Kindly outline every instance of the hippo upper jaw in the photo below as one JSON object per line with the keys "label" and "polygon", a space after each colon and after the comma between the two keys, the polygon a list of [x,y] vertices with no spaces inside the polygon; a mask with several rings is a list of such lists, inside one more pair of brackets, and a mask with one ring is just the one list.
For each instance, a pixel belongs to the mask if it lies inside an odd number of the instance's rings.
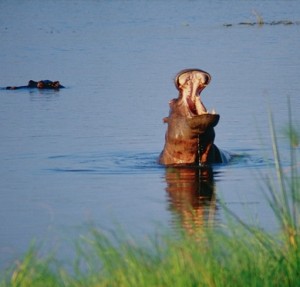
{"label": "hippo upper jaw", "polygon": [[209,74],[201,70],[195,69],[188,69],[180,72],[176,77],[175,81],[175,85],[179,92],[178,102],[184,105],[188,108],[188,113],[185,115],[189,117],[196,115],[207,114],[208,112],[201,99],[200,93],[207,87],[210,82],[211,78]]}

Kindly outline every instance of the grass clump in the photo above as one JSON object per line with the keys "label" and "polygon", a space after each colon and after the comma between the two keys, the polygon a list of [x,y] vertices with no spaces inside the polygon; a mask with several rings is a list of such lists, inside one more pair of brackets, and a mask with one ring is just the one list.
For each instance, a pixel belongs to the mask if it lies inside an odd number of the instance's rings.
{"label": "grass clump", "polygon": [[275,234],[269,233],[257,227],[246,224],[233,214],[230,221],[226,227],[222,228],[207,227],[205,231],[189,235],[183,231],[175,236],[169,234],[149,241],[150,244],[138,244],[131,240],[125,240],[119,236],[112,238],[92,227],[89,234],[82,240],[77,242],[77,257],[71,269],[56,261],[54,256],[40,257],[35,247],[30,248],[24,258],[5,274],[0,282],[0,287],[8,286],[19,287],[52,286],[89,286],[93,287],[108,286],[175,286],[214,286],[300,286],[300,264],[299,207],[300,203],[299,188],[299,174],[297,168],[298,136],[290,118],[287,134],[290,141],[290,151],[291,163],[288,169],[282,168],[272,116],[270,113],[270,121],[275,167],[275,176],[271,174],[265,179],[267,197],[280,226],[279,232]]}
{"label": "grass clump", "polygon": [[249,232],[239,226],[226,232],[221,231],[205,233],[200,240],[182,233],[177,239],[166,236],[159,244],[153,240],[150,248],[144,247],[130,243],[120,243],[117,247],[105,236],[97,230],[91,230],[92,238],[83,244],[79,253],[80,259],[71,273],[54,261],[41,259],[32,251],[28,252],[21,263],[4,280],[0,286],[104,286],[254,286],[299,286],[300,279],[299,268],[300,258],[299,250],[292,244],[277,237],[273,238],[262,231]]}

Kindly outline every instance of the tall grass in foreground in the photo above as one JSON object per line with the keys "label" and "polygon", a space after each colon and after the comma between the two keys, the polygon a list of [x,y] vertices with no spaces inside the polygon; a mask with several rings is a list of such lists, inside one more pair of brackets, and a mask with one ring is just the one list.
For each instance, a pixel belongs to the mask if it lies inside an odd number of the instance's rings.
{"label": "tall grass in foreground", "polygon": [[270,121],[275,167],[275,179],[270,175],[265,180],[268,199],[280,226],[280,231],[276,235],[268,233],[256,227],[247,225],[234,215],[226,228],[208,228],[192,237],[183,233],[174,238],[168,235],[152,240],[148,246],[123,240],[120,236],[112,240],[96,229],[92,228],[89,235],[77,245],[77,260],[75,260],[71,271],[52,257],[39,257],[37,249],[31,248],[20,262],[16,263],[0,282],[0,286],[96,286],[207,286],[300,286],[299,215],[299,175],[297,169],[298,162],[297,157],[298,135],[295,131],[291,119],[288,128],[291,162],[288,172],[282,168],[272,116],[270,114]]}

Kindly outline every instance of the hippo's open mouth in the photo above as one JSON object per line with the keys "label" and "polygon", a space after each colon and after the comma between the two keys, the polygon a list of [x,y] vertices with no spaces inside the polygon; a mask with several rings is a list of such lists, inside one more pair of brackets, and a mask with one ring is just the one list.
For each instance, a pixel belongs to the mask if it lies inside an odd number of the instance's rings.
{"label": "hippo's open mouth", "polygon": [[[201,100],[200,94],[205,87],[210,83],[211,77],[207,72],[197,69],[187,69],[178,73],[175,79],[175,84],[180,93],[180,100],[188,107],[189,111],[189,116],[201,115],[209,113],[204,105]],[[214,109],[210,114],[215,114]]]}

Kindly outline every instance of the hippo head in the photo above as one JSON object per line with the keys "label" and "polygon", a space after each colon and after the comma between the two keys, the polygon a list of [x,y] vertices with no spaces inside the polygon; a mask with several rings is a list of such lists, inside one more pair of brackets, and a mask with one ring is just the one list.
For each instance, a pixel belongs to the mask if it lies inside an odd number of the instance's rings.
{"label": "hippo head", "polygon": [[41,80],[37,82],[32,80],[31,79],[28,83],[28,87],[30,88],[47,89],[56,89],[63,88],[59,81]]}

